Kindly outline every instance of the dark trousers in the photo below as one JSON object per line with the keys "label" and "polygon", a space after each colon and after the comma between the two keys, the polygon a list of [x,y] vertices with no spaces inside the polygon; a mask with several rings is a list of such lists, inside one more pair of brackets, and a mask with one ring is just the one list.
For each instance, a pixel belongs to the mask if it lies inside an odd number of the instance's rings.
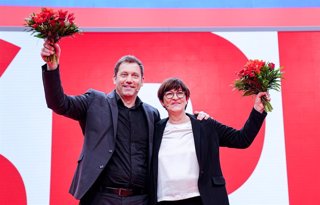
{"label": "dark trousers", "polygon": [[126,197],[116,195],[116,194],[101,192],[102,191],[98,191],[94,193],[92,193],[89,197],[88,195],[82,198],[79,205],[148,205],[148,195],[145,194],[141,195],[126,196]]}
{"label": "dark trousers", "polygon": [[202,205],[201,197],[199,196],[200,197],[195,197],[182,200],[172,201],[162,201],[157,203],[157,205]]}

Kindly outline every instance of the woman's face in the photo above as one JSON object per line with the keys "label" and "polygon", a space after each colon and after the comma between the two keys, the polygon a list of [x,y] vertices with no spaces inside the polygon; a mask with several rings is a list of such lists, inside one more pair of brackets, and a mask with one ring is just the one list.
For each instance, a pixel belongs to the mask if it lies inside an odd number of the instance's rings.
{"label": "woman's face", "polygon": [[173,89],[164,93],[163,102],[160,103],[165,107],[169,114],[172,113],[174,113],[185,112],[185,108],[187,104],[187,101],[185,93],[180,89],[176,90]]}

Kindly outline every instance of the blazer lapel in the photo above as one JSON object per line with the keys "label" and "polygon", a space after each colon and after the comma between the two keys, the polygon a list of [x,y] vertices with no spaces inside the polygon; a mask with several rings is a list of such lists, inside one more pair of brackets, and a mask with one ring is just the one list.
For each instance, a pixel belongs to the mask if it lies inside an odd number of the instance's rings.
{"label": "blazer lapel", "polygon": [[159,123],[157,123],[156,127],[155,131],[156,130],[154,141],[154,146],[155,152],[153,153],[157,156],[159,151],[163,135],[164,131],[165,128],[168,120],[168,118],[164,118],[166,119],[162,119]]}
{"label": "blazer lapel", "polygon": [[114,91],[110,93],[109,93],[106,98],[109,103],[112,117],[114,133],[114,141],[116,138],[117,129],[118,115],[118,108],[116,100],[115,91]]}
{"label": "blazer lapel", "polygon": [[201,130],[200,121],[199,121],[192,116],[188,114],[188,117],[189,115],[191,121],[192,127],[194,138],[195,147],[197,158],[200,166],[201,158]]}
{"label": "blazer lapel", "polygon": [[148,151],[148,164],[149,169],[151,168],[151,164],[153,149],[154,137],[155,121],[153,112],[144,104],[142,104],[143,108],[144,111],[146,116],[148,127],[148,140],[149,138],[148,144],[149,142]]}
{"label": "blazer lapel", "polygon": [[154,123],[155,121],[153,113],[149,110],[148,111],[148,107],[143,104],[142,103],[143,109],[147,119],[148,129],[149,143],[153,143],[153,139],[154,127]]}

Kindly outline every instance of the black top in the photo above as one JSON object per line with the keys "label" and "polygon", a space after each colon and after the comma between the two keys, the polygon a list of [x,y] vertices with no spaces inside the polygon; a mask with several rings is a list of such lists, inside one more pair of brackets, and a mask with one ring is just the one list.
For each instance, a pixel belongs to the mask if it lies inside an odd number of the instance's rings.
{"label": "black top", "polygon": [[148,149],[148,126],[146,117],[142,107],[142,101],[138,98],[136,99],[135,106],[131,108],[127,108],[123,103],[120,97],[116,95],[118,110],[119,108],[118,118],[118,122],[116,140],[116,147],[114,153],[104,171],[102,176],[104,186],[127,188],[145,188],[146,186],[147,173],[148,169],[147,165]]}

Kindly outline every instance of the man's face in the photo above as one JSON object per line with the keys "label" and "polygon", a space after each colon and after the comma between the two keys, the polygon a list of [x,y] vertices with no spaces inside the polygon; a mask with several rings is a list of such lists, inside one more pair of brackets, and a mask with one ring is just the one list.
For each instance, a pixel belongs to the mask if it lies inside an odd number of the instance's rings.
{"label": "man's face", "polygon": [[119,71],[113,79],[114,83],[116,86],[116,91],[120,96],[122,99],[126,99],[135,98],[143,84],[143,79],[139,65],[136,63],[129,63],[123,62],[119,67]]}

